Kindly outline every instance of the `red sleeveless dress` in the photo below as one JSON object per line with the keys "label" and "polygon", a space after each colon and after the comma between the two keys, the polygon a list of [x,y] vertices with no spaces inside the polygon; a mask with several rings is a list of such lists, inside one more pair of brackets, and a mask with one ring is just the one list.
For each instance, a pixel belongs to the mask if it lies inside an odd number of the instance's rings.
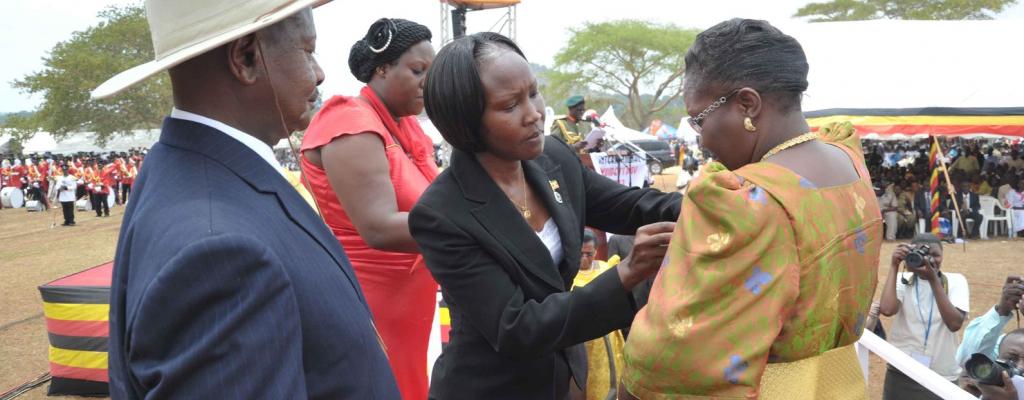
{"label": "red sleeveless dress", "polygon": [[[385,345],[390,364],[404,399],[426,399],[429,387],[427,359],[428,341],[435,310],[437,286],[420,255],[382,251],[371,248],[361,237],[334,192],[323,169],[311,163],[303,156],[301,160],[303,170],[308,176],[312,194],[320,205],[323,218],[343,246],[369,305],[376,325]],[[372,156],[387,157],[399,212],[409,212],[438,173],[433,154],[433,144],[420,127],[416,117],[403,117],[396,123],[372,89],[364,87],[359,94],[363,98],[336,96],[328,100],[309,125],[301,146],[302,151],[320,148],[343,135],[370,133],[378,135],[385,145],[384,154]]]}

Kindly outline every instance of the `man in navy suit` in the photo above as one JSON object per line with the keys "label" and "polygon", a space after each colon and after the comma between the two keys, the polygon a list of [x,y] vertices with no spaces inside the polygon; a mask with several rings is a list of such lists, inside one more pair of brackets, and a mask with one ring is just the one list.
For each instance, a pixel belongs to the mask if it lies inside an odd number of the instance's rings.
{"label": "man in navy suit", "polygon": [[272,1],[222,0],[215,9],[199,0],[149,0],[146,7],[158,59],[116,76],[93,92],[94,97],[107,97],[169,66],[175,107],[165,121],[159,142],[152,147],[136,182],[120,233],[111,292],[109,358],[110,387],[112,398],[199,399],[309,398],[396,399],[399,395],[365,301],[342,248],[318,216],[286,180],[270,146],[309,123],[324,74],[313,57],[316,39],[311,8],[317,0]]}

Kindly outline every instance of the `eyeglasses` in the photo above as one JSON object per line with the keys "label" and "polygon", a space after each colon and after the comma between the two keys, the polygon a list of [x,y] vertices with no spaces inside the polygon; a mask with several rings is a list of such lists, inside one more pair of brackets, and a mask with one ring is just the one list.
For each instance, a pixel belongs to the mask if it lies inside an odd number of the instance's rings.
{"label": "eyeglasses", "polygon": [[702,133],[702,125],[707,118],[709,114],[722,106],[734,95],[740,90],[736,89],[726,95],[721,97],[712,103],[695,117],[691,117],[687,119],[692,128],[699,134]]}

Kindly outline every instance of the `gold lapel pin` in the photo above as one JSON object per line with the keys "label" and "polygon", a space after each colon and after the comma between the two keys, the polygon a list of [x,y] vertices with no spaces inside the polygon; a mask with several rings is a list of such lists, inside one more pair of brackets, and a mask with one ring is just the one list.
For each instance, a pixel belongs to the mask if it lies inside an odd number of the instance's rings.
{"label": "gold lapel pin", "polygon": [[557,181],[558,180],[550,180],[549,183],[552,189],[553,194],[555,199],[559,204],[563,203],[563,200],[560,194],[557,190],[560,187]]}

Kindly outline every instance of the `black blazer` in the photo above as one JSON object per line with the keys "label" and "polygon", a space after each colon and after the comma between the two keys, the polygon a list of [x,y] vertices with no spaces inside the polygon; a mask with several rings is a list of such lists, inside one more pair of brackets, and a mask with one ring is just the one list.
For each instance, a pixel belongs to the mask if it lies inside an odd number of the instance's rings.
{"label": "black blazer", "polygon": [[[980,196],[976,193],[972,191],[966,192],[969,197],[969,203],[965,203],[964,199],[965,195],[964,191],[958,190],[957,193],[957,199],[958,205],[963,212],[969,212],[967,211],[969,208],[971,213],[976,212],[980,210]],[[951,198],[949,203],[948,208],[952,209],[953,207]]]}
{"label": "black blazer", "polygon": [[915,193],[914,202],[915,211],[919,217],[922,217],[927,220],[930,220],[931,218],[930,204],[931,200],[927,195],[926,191],[922,189]]}
{"label": "black blazer", "polygon": [[451,314],[451,339],[433,368],[430,397],[437,399],[563,399],[568,391],[570,374],[582,388],[586,381],[586,353],[581,343],[629,326],[637,309],[634,300],[614,272],[601,275],[584,288],[568,291],[579,268],[582,232],[585,225],[620,234],[634,234],[638,227],[658,221],[676,221],[682,201],[678,193],[665,194],[654,190],[625,187],[583,167],[577,155],[564,143],[549,136],[543,156],[523,163],[528,184],[542,199],[559,230],[565,259],[555,266],[547,248],[472,154],[455,150],[449,167],[431,184],[409,215],[410,229],[434,278],[438,281]]}

